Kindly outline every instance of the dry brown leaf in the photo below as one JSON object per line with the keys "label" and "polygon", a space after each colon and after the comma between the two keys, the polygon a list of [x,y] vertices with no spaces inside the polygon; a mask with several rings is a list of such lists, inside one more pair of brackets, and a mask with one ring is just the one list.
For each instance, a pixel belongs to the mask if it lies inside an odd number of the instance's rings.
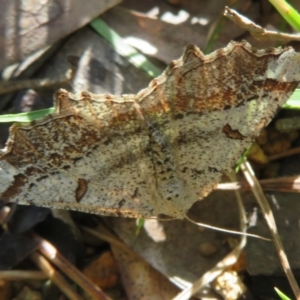
{"label": "dry brown leaf", "polygon": [[106,251],[96,258],[89,262],[87,266],[83,269],[83,273],[93,282],[98,286],[103,289],[111,288],[117,285],[118,279],[118,272],[116,264],[111,252],[110,251]]}
{"label": "dry brown leaf", "polygon": [[179,290],[165,277],[137,255],[132,252],[126,252],[116,246],[112,246],[112,250],[118,264],[123,284],[129,299],[152,300],[158,300],[171,299],[177,294]]}
{"label": "dry brown leaf", "polygon": [[91,0],[86,5],[86,1],[79,0],[61,1],[54,1],[52,0],[44,2],[38,1],[26,1],[22,2],[16,1],[10,1],[0,0],[0,28],[3,30],[0,36],[0,51],[3,55],[0,58],[0,70],[9,64],[23,60],[27,56],[45,47],[53,44],[64,37],[87,24],[93,19],[108,9],[121,2],[120,0],[109,0],[105,1]]}

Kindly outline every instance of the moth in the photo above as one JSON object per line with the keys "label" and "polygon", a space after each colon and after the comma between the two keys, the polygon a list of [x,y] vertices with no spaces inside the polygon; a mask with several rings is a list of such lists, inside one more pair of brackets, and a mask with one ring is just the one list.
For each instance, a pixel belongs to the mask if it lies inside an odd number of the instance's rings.
{"label": "moth", "polygon": [[149,86],[135,95],[116,96],[107,94],[97,95],[87,92],[73,94],[61,89],[54,95],[55,113],[28,124],[14,124],[10,130],[10,137],[5,148],[0,153],[0,199],[24,204],[82,211],[96,214],[131,217],[155,217],[165,215],[175,218],[183,218],[194,202],[203,198],[211,192],[224,174],[230,171],[245,150],[287,100],[300,81],[300,54],[295,52],[291,47],[261,50],[256,49],[246,42],[232,42],[226,47],[205,56],[195,45],[187,46],[181,58],[172,62],[162,74],[150,82]]}

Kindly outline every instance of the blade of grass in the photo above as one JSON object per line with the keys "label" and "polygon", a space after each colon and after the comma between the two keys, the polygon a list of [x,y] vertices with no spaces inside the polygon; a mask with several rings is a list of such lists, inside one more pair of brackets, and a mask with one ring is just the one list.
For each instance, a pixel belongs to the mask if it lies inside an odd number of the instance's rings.
{"label": "blade of grass", "polygon": [[55,110],[54,107],[51,108],[40,110],[23,113],[15,114],[1,115],[0,118],[0,123],[20,122],[28,122],[39,119],[49,114],[54,113]]}
{"label": "blade of grass", "polygon": [[203,51],[206,54],[212,52],[214,46],[220,34],[220,33],[224,27],[225,17],[221,16],[219,16],[219,17],[212,26],[209,31],[205,48]]}
{"label": "blade of grass", "polygon": [[[16,114],[0,115],[0,123],[21,122],[28,122],[39,119],[47,115],[47,114],[51,114],[55,111],[54,107],[51,108],[23,113]],[[300,109],[300,89],[296,89],[289,100],[288,101],[284,106],[283,108],[286,109]]]}
{"label": "blade of grass", "polygon": [[[205,54],[207,54],[211,52],[223,28],[226,21],[226,19],[223,15],[223,13],[222,12],[210,27],[209,31],[207,35],[205,46],[203,52]],[[237,1],[235,0],[230,0],[228,4],[227,5],[231,7],[234,6]]]}
{"label": "blade of grass", "polygon": [[[143,69],[149,76],[153,77],[157,77],[162,73],[160,69],[150,62],[147,58],[132,47],[127,44],[123,42],[122,38],[114,31],[101,19],[97,18],[90,23],[91,27],[93,28],[109,42],[119,54],[125,57],[134,65],[139,68]],[[21,122],[28,122],[42,118],[48,114],[53,113],[55,109],[52,106],[52,108],[18,114],[0,115],[0,123]]]}
{"label": "blade of grass", "polygon": [[158,68],[147,59],[147,57],[140,53],[134,48],[124,42],[122,38],[113,30],[100,18],[96,18],[89,24],[95,31],[106,39],[114,48],[119,54],[127,58],[132,64],[138,68],[143,69],[148,75],[152,77],[156,77],[161,74],[161,70]]}
{"label": "blade of grass", "polygon": [[[129,61],[137,67],[142,69],[147,72],[148,76],[154,77],[158,76],[162,73],[157,67],[150,62],[147,58],[132,47],[125,43],[119,35],[113,30],[101,19],[97,18],[90,23],[90,26],[106,39],[114,48],[120,55],[127,57]],[[54,112],[54,108],[47,109],[18,114],[4,115],[0,116],[0,123],[19,122],[29,122],[43,117],[46,115]],[[284,107],[286,109],[300,109],[300,89],[297,89],[293,94],[290,99]],[[215,39],[211,39],[208,48],[211,46]],[[274,0],[273,0],[273,2],[279,2]]]}
{"label": "blade of grass", "polygon": [[137,237],[138,236],[140,232],[144,225],[145,221],[145,219],[143,218],[138,218],[136,221],[136,229],[135,233]]}
{"label": "blade of grass", "polygon": [[281,292],[278,288],[274,287],[274,288],[276,292],[282,300],[291,300],[291,299]]}
{"label": "blade of grass", "polygon": [[269,0],[271,4],[275,7],[282,16],[293,28],[299,32],[300,32],[300,14],[289,4],[284,0]]}
{"label": "blade of grass", "polygon": [[283,107],[285,109],[300,109],[300,89],[296,89],[288,101]]}
{"label": "blade of grass", "polygon": [[243,172],[246,179],[256,199],[259,204],[270,231],[273,241],[275,247],[283,269],[292,289],[296,299],[300,299],[300,290],[291,268],[281,241],[273,214],[269,204],[258,181],[250,164],[245,160],[241,165],[242,172]]}

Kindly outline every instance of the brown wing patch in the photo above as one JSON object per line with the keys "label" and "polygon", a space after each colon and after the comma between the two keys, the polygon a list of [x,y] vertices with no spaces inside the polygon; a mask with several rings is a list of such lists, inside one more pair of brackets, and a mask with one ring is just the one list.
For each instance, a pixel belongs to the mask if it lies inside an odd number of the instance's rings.
{"label": "brown wing patch", "polygon": [[237,139],[242,140],[240,139],[246,138],[237,130],[233,130],[229,124],[227,124],[222,128],[222,132],[225,133],[226,136],[231,139]]}
{"label": "brown wing patch", "polygon": [[82,198],[85,194],[88,188],[88,184],[87,180],[80,178],[78,179],[78,183],[75,193],[75,198],[77,203],[79,203]]}
{"label": "brown wing patch", "polygon": [[13,181],[6,191],[1,195],[1,200],[5,201],[9,201],[9,199],[10,199],[17,196],[22,190],[22,189],[26,184],[28,180],[27,177],[22,174],[18,174],[15,176]]}

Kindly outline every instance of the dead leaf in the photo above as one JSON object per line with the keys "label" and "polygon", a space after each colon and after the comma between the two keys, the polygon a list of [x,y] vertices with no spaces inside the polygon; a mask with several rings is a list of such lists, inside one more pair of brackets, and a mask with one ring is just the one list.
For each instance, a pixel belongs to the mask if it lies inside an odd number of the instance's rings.
{"label": "dead leaf", "polygon": [[45,47],[53,44],[64,37],[85,25],[106,10],[121,2],[120,0],[108,0],[106,1],[90,0],[87,6],[86,1],[79,0],[59,1],[48,1],[45,3],[37,0],[21,2],[17,1],[9,1],[1,0],[0,5],[1,9],[0,14],[0,27],[2,33],[0,37],[0,52],[4,54],[0,58],[0,70],[8,65],[22,60],[27,56]]}
{"label": "dead leaf", "polygon": [[116,263],[113,256],[111,252],[107,251],[95,259],[89,262],[87,266],[83,269],[83,273],[94,283],[102,289],[112,288],[117,284],[118,280],[118,272]]}
{"label": "dead leaf", "polygon": [[178,293],[178,289],[165,277],[146,262],[142,260],[139,256],[130,251],[126,252],[116,246],[112,246],[113,252],[118,264],[122,279],[125,290],[129,299],[162,300],[167,299],[171,299]]}

